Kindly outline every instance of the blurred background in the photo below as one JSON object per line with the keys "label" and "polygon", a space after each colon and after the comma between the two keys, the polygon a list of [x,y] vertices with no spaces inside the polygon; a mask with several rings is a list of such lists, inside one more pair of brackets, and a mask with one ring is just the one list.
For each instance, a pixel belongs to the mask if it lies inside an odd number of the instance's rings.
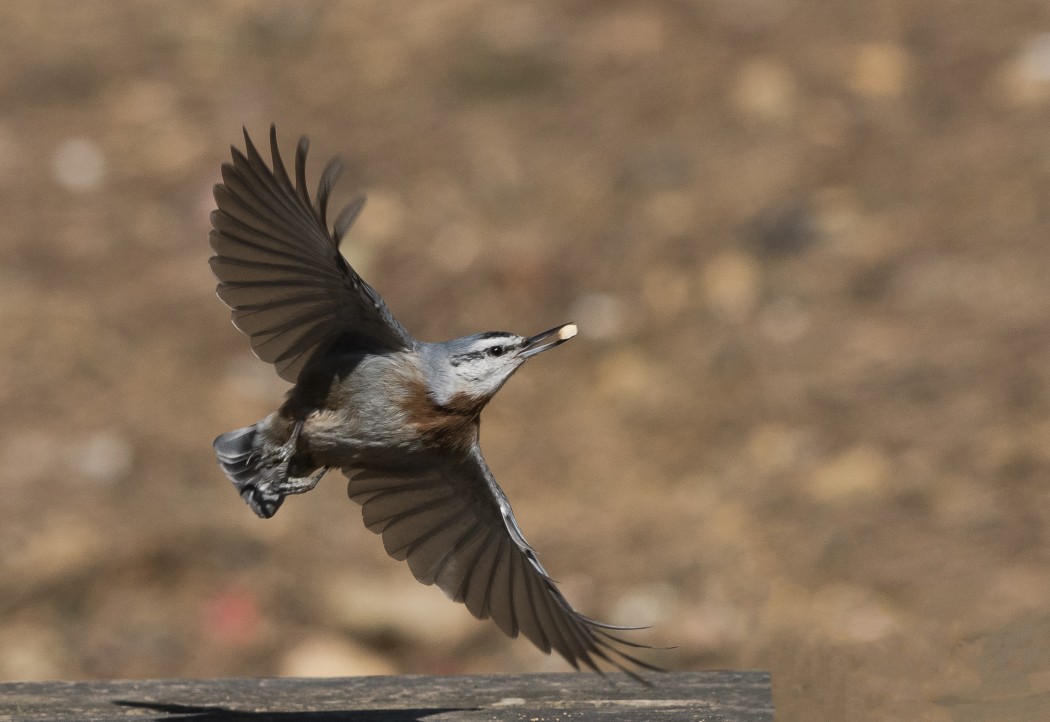
{"label": "blurred background", "polygon": [[73,3],[11,0],[0,5],[0,177],[0,679],[512,672],[568,669],[413,581],[406,567],[387,558],[335,473],[266,522],[253,516],[214,464],[212,437],[270,413],[287,388],[231,325],[207,265],[211,189],[244,125],[262,142],[272,121],[288,154],[301,133],[311,136],[311,185],[331,155],[347,161],[335,204],[367,191],[370,201],[343,250],[412,332],[429,341],[492,328],[528,333],[576,320],[581,336],[519,372],[486,411],[482,445],[530,540],[578,609],[611,622],[654,625],[635,639],[678,647],[649,657],[670,669],[755,668],[772,670],[778,719],[1042,719],[1050,699],[1050,290],[1050,5],[1032,0],[837,3],[813,0],[316,2]]}

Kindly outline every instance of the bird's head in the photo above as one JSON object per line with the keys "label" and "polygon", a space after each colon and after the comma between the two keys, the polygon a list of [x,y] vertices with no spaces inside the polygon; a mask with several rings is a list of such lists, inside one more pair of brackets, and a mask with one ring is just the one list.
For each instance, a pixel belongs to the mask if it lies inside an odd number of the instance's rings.
{"label": "bird's head", "polygon": [[530,337],[524,337],[508,332],[489,332],[471,335],[436,344],[428,344],[425,353],[429,391],[434,401],[440,406],[463,403],[482,408],[521,365],[530,357],[561,344],[577,334],[576,324],[566,324]]}

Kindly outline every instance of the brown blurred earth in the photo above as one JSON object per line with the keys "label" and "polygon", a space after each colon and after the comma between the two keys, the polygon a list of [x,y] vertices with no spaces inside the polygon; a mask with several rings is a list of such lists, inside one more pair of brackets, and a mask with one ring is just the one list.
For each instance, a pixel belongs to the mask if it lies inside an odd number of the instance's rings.
{"label": "brown blurred earth", "polygon": [[568,1],[68,3],[11,0],[0,5],[0,362],[0,679],[502,672],[567,669],[415,582],[363,526],[338,474],[262,522],[242,504],[213,461],[211,438],[269,413],[286,387],[231,326],[207,266],[210,190],[243,124],[261,138],[273,120],[286,148],[303,132],[313,139],[312,178],[332,154],[348,162],[337,200],[365,190],[371,201],[343,249],[411,331],[429,341],[491,328],[530,333],[574,319],[581,336],[522,370],[486,411],[482,444],[533,545],[579,609],[608,621],[654,625],[636,639],[677,648],[651,657],[671,669],[769,668],[779,720],[1038,720],[1050,706],[1050,113],[1050,4],[1028,0],[837,3],[812,0]]}

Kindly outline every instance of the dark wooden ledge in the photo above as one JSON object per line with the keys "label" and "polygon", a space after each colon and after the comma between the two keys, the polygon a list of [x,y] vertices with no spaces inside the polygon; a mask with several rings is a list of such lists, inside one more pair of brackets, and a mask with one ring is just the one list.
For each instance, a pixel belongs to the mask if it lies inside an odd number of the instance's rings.
{"label": "dark wooden ledge", "polygon": [[773,721],[769,674],[762,672],[717,672],[670,673],[649,675],[654,684],[647,688],[621,675],[567,674],[446,676],[395,676],[324,679],[302,678],[0,683],[0,720],[94,721],[99,720],[162,720],[168,722],[254,722],[304,720],[308,722],[396,722],[470,720],[520,720],[530,722],[553,720],[703,720],[733,722]]}

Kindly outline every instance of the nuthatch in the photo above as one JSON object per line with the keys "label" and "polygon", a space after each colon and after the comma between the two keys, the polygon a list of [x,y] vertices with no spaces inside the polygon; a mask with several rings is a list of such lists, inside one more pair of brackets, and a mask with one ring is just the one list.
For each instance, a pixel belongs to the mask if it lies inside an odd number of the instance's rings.
{"label": "nuthatch", "polygon": [[211,267],[218,280],[217,294],[232,310],[233,325],[249,336],[256,356],[275,365],[280,377],[294,384],[279,410],[258,423],[220,435],[213,444],[220,465],[250,507],[262,518],[274,515],[287,495],[310,491],[329,468],[340,468],[349,478],[348,495],[361,505],[366,526],[381,535],[388,555],[407,562],[417,581],[436,585],[480,619],[490,617],[511,638],[521,632],[544,652],[557,651],[573,666],[598,670],[602,661],[635,676],[634,667],[656,669],[621,648],[647,646],[624,640],[618,633],[635,628],[602,624],[575,611],[558,589],[523,536],[506,497],[483,458],[479,445],[479,415],[486,404],[526,359],[574,337],[577,327],[569,323],[528,338],[505,332],[480,333],[440,343],[418,342],[391,314],[377,292],[362,279],[340,254],[339,245],[364,204],[363,196],[352,201],[329,229],[326,214],[329,195],[342,167],[336,159],[327,164],[312,202],[304,180],[308,139],[299,140],[292,183],[279,154],[275,128],[270,129],[272,169],[268,167],[245,132],[246,154],[232,147],[233,162],[222,165],[223,182],[213,189],[217,207],[211,216]]}

